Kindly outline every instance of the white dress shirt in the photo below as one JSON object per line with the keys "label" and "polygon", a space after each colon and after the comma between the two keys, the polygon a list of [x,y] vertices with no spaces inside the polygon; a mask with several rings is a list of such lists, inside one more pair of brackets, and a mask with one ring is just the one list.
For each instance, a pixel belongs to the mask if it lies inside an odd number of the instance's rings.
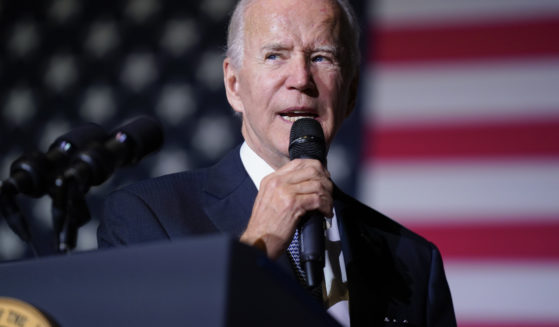
{"label": "white dress shirt", "polygon": [[[323,293],[325,296],[325,304],[330,315],[334,317],[342,326],[350,326],[349,309],[348,305],[349,295],[347,287],[347,278],[343,254],[341,250],[341,242],[335,210],[333,218],[326,218],[325,245],[325,265],[324,270]],[[263,178],[268,175],[274,172],[274,169],[269,165],[250,148],[246,142],[241,145],[240,156],[245,169],[252,180],[258,189]]]}

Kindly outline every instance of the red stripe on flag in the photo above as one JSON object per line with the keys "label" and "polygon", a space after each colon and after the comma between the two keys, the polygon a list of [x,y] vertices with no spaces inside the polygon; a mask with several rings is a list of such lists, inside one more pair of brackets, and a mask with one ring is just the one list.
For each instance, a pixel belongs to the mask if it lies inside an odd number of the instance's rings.
{"label": "red stripe on flag", "polygon": [[559,156],[559,120],[555,118],[547,121],[507,122],[484,124],[453,126],[449,125],[396,127],[376,128],[370,125],[365,132],[366,141],[365,158],[386,159],[449,157],[493,157],[539,155],[546,156]]}
{"label": "red stripe on flag", "polygon": [[524,223],[504,222],[500,224],[492,223],[466,223],[459,225],[453,224],[448,226],[423,224],[419,225],[407,224],[409,228],[431,241],[438,246],[444,258],[461,259],[524,259],[528,260],[545,259],[559,259],[559,215],[555,221],[534,223],[527,223],[535,219],[527,216]]}
{"label": "red stripe on flag", "polygon": [[559,16],[530,20],[504,21],[487,23],[454,25],[420,26],[396,28],[379,28],[371,27],[369,44],[374,45],[368,59],[372,62],[415,62],[466,59],[479,59],[536,56],[559,56],[559,43],[556,38],[559,33]]}

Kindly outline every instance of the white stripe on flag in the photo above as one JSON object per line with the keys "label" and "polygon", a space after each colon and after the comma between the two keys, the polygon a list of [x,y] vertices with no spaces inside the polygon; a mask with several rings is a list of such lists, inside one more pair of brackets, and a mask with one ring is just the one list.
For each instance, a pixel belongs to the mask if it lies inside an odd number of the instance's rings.
{"label": "white stripe on flag", "polygon": [[559,160],[523,160],[507,161],[492,160],[471,162],[455,160],[397,162],[387,161],[372,161],[363,171],[359,193],[363,202],[392,217],[401,222],[402,217],[416,217],[440,219],[447,223],[455,216],[464,217],[513,216],[555,216],[559,209]]}
{"label": "white stripe on flag", "polygon": [[367,120],[384,126],[392,124],[416,124],[452,121],[482,121],[521,118],[539,118],[551,115],[559,116],[559,60],[540,60],[536,61],[521,61],[464,63],[448,65],[392,66],[386,65],[370,69],[366,77],[366,85],[372,85],[373,91],[365,93],[366,113]]}
{"label": "white stripe on flag", "polygon": [[465,323],[469,320],[492,322],[513,322],[517,323],[524,322],[534,323],[543,322],[549,323],[556,322],[559,326],[559,262],[504,262],[500,263],[492,262],[464,262],[448,260],[444,264],[453,299],[457,316],[459,323]]}
{"label": "white stripe on flag", "polygon": [[553,0],[541,0],[537,1],[517,0],[452,1],[444,0],[426,0],[420,1],[398,0],[390,0],[388,1],[379,1],[377,6],[369,6],[368,16],[370,20],[384,26],[397,26],[397,27],[438,23],[451,24],[476,21],[488,21],[532,17],[543,17],[557,14],[559,10],[559,1]]}

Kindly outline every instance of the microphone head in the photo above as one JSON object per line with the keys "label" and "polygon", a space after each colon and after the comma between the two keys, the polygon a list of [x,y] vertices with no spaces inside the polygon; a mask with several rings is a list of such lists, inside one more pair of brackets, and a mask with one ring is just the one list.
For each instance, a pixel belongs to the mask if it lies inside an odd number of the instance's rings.
{"label": "microphone head", "polygon": [[102,142],[107,138],[107,134],[103,128],[94,123],[86,123],[57,138],[49,147],[49,151],[55,151],[63,153],[71,153],[77,149],[82,149],[94,142]]}
{"label": "microphone head", "polygon": [[292,126],[290,134],[289,155],[291,160],[299,158],[306,158],[320,160],[324,165],[326,162],[326,148],[323,130],[319,122],[311,118],[302,118],[295,121]]}
{"label": "microphone head", "polygon": [[132,143],[130,157],[125,160],[124,164],[135,163],[142,159],[146,155],[157,150],[162,146],[164,137],[163,134],[163,129],[159,121],[153,118],[146,116],[139,116],[132,121],[116,130],[113,134],[118,141],[122,143]]}
{"label": "microphone head", "polygon": [[163,131],[160,123],[153,118],[145,116],[140,116],[126,124],[114,130],[104,144],[93,144],[85,150],[77,154],[73,163],[64,173],[65,178],[74,178],[79,184],[87,187],[92,186],[99,185],[108,179],[112,175],[116,168],[139,162],[146,155],[159,149],[163,142]]}
{"label": "microphone head", "polygon": [[84,148],[91,143],[104,141],[107,136],[105,130],[98,125],[93,123],[87,123],[72,130],[57,138],[51,145],[46,154],[37,151],[25,154],[21,156],[13,162],[10,168],[10,178],[7,182],[12,183],[17,192],[34,197],[39,197],[47,193],[48,189],[55,179],[57,173],[64,170],[70,163],[72,157],[80,149]]}

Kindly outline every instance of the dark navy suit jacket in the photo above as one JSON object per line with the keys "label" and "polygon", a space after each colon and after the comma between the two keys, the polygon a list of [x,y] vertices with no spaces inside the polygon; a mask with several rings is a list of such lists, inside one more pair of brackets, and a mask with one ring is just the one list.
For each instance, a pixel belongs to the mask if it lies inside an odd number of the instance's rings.
{"label": "dark navy suit jacket", "polygon": [[[402,326],[451,327],[456,325],[452,302],[439,251],[433,244],[376,211],[336,189],[334,190],[334,202],[346,266],[350,299],[349,307],[352,326]],[[105,213],[98,231],[99,247],[105,247],[168,239],[176,239],[200,234],[223,233],[240,236],[247,225],[257,192],[256,187],[244,168],[237,147],[215,166],[195,171],[172,174],[136,183],[112,193],[105,202]]]}

